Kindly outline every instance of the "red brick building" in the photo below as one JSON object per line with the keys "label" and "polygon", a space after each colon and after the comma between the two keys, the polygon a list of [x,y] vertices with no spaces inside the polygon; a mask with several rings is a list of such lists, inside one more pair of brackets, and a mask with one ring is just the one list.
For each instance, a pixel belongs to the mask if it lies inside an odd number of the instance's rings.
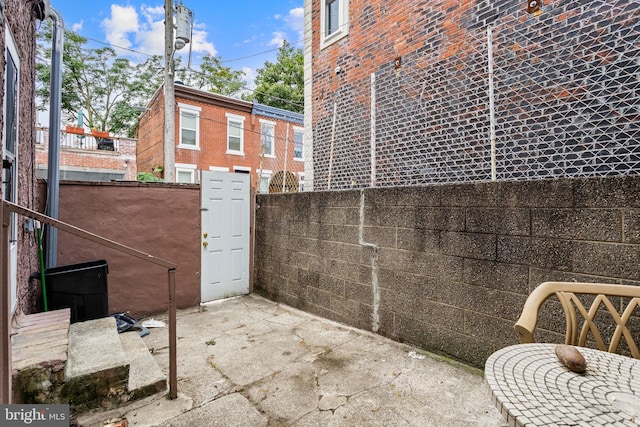
{"label": "red brick building", "polygon": [[640,2],[623,0],[576,2],[558,0],[528,1],[449,0],[445,1],[405,0],[391,2],[379,0],[305,0],[305,112],[308,152],[313,156],[305,173],[314,190],[501,180],[627,175],[640,173],[640,126],[638,80],[640,49]]}
{"label": "red brick building", "polygon": [[[175,89],[176,110],[175,115],[175,176],[176,182],[194,183],[198,182],[200,170],[216,170],[251,174],[252,187],[261,192],[275,192],[282,191],[283,176],[288,176],[285,191],[297,191],[303,179],[304,164],[303,159],[303,116],[297,113],[228,97],[176,84]],[[139,172],[152,172],[164,163],[163,139],[164,107],[162,86],[148,104],[140,120],[137,149],[137,167]]]}

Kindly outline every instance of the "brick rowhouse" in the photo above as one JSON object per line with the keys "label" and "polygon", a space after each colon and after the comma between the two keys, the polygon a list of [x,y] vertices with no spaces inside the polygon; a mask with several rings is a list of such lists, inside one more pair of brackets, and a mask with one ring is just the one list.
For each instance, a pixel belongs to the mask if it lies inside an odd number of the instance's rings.
{"label": "brick rowhouse", "polygon": [[[251,187],[258,188],[260,172],[268,171],[271,177],[282,171],[293,174],[299,181],[302,177],[304,162],[294,157],[294,131],[301,131],[303,126],[303,116],[297,113],[240,100],[176,84],[175,88],[176,108],[175,118],[176,128],[175,142],[176,146],[175,162],[177,170],[180,165],[187,165],[197,170],[222,170],[251,173]],[[164,117],[162,88],[160,88],[147,106],[147,110],[140,119],[137,149],[137,166],[139,172],[151,172],[164,163],[163,144],[163,129]],[[198,112],[199,134],[198,149],[183,148],[180,143],[180,107],[191,108]],[[243,153],[229,153],[227,146],[228,116],[243,121]],[[261,124],[266,121],[274,125],[274,140],[273,155],[261,155]]]}

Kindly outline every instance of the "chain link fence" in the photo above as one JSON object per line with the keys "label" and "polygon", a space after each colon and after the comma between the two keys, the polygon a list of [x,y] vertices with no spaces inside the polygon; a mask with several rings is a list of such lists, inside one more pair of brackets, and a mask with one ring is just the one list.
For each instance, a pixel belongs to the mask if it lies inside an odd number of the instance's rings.
{"label": "chain link fence", "polygon": [[334,92],[331,99],[313,105],[321,110],[313,128],[313,169],[315,190],[427,184],[637,174],[640,170],[640,2],[616,0],[585,2],[558,2],[538,17],[512,13],[499,17],[487,27],[468,29],[445,42],[428,43],[401,58],[402,64],[385,63],[373,74],[370,82],[360,81],[361,87],[343,85]]}

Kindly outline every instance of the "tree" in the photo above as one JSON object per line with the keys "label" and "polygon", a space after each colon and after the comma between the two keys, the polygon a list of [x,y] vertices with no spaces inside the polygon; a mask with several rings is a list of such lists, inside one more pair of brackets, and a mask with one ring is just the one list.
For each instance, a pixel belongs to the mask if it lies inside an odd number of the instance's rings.
{"label": "tree", "polygon": [[[108,130],[116,134],[134,136],[140,112],[134,107],[146,103],[162,82],[162,73],[157,71],[163,57],[153,57],[137,66],[126,58],[118,57],[115,50],[110,47],[91,49],[86,48],[87,39],[73,32],[65,30],[63,60],[61,106],[63,117],[66,121],[76,122],[79,110],[83,112],[88,127],[103,130]],[[52,34],[50,23],[46,23],[38,38],[39,43],[38,50],[39,61],[36,66],[36,94],[41,103],[38,108],[42,110],[47,108],[50,95],[50,65],[51,53],[50,42]]]}
{"label": "tree", "polygon": [[292,46],[285,40],[278,52],[276,63],[265,62],[264,67],[259,69],[255,80],[256,88],[253,94],[243,97],[248,100],[254,99],[258,102],[267,105],[301,113],[304,111],[304,58],[302,50]]}
{"label": "tree", "polygon": [[237,70],[233,70],[229,67],[222,66],[222,58],[208,55],[204,55],[198,71],[181,68],[179,58],[176,59],[176,75],[185,85],[199,89],[205,90],[227,96],[233,96],[238,94],[244,85],[243,78],[245,73]]}

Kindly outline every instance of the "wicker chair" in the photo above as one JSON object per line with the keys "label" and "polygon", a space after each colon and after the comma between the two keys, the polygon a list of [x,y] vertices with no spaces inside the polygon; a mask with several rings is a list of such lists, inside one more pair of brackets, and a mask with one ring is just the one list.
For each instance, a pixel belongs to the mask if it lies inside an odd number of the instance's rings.
{"label": "wicker chair", "polygon": [[[635,338],[628,327],[628,323],[637,308],[635,316],[639,316],[640,308],[640,286],[569,282],[545,282],[536,288],[529,296],[525,303],[520,317],[515,326],[520,338],[521,343],[534,343],[534,336],[539,310],[543,303],[554,294],[563,306],[566,319],[566,330],[565,343],[570,345],[584,346],[590,331],[598,349],[614,353],[618,352],[618,347],[623,336],[632,356],[640,360],[640,354],[636,340],[640,338],[638,333]],[[594,321],[596,314],[603,311],[602,306],[607,310],[616,326],[607,347],[600,330]],[[579,298],[580,295],[593,295],[593,301],[588,311]],[[627,297],[628,301],[620,299],[613,303],[611,297]],[[583,318],[582,325],[579,324],[579,318]]]}

